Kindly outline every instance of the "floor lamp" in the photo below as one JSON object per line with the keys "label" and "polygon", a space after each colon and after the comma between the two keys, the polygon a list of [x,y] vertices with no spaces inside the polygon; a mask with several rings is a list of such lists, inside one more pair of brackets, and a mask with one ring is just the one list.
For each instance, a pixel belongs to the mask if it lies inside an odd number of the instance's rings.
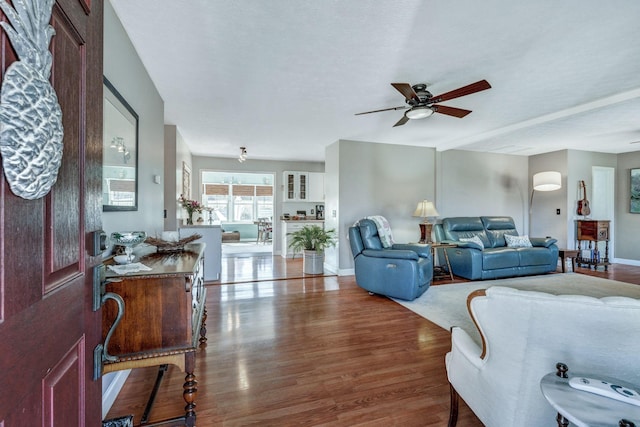
{"label": "floor lamp", "polygon": [[533,188],[530,201],[529,210],[529,218],[531,224],[531,215],[532,211],[533,199],[535,191],[553,191],[557,190],[561,188],[562,177],[560,172],[555,171],[537,172],[533,177]]}
{"label": "floor lamp", "polygon": [[427,218],[431,217],[435,217],[440,216],[436,209],[433,203],[427,200],[422,200],[424,201],[419,202],[415,211],[413,215],[415,217],[422,217],[424,221],[419,224],[421,235],[419,243],[423,244],[426,243],[432,243],[431,237],[432,229],[432,225]]}

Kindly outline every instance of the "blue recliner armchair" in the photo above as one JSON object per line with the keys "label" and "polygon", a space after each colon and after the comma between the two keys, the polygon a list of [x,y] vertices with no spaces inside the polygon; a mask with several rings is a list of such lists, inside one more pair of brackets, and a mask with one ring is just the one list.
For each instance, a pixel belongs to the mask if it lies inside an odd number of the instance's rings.
{"label": "blue recliner armchair", "polygon": [[412,300],[423,294],[430,286],[433,275],[433,264],[430,244],[394,244],[389,248],[383,248],[375,223],[369,219],[362,219],[349,229],[349,240],[354,259],[356,281],[359,286],[372,293],[388,296],[405,300]]}

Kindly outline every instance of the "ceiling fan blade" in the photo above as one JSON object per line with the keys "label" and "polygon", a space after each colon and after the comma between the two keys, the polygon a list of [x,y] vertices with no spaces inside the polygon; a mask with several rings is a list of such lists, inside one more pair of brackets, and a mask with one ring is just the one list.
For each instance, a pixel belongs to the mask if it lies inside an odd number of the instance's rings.
{"label": "ceiling fan blade", "polygon": [[456,98],[468,95],[491,88],[491,86],[486,80],[482,80],[468,85],[446,93],[433,97],[430,101],[434,103],[445,101]]}
{"label": "ceiling fan blade", "polygon": [[399,126],[403,125],[409,121],[409,118],[404,115],[403,116],[398,122],[395,123],[393,127]]}
{"label": "ceiling fan blade", "polygon": [[381,112],[386,111],[395,110],[406,109],[409,107],[403,106],[398,106],[400,107],[395,107],[383,109],[376,110],[358,113],[354,114],[357,115],[361,115],[365,114]]}
{"label": "ceiling fan blade", "polygon": [[434,105],[432,106],[437,114],[438,113],[448,115],[460,118],[464,117],[473,111],[458,108],[450,107],[439,105]]}
{"label": "ceiling fan blade", "polygon": [[420,101],[419,97],[418,96],[415,92],[410,84],[406,83],[391,83],[392,86],[396,89],[405,97],[407,101],[412,99],[418,102]]}

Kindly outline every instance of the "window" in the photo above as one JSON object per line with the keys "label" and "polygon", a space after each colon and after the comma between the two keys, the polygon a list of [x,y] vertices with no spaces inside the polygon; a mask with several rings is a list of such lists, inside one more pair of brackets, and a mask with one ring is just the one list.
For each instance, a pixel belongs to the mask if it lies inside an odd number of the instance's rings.
{"label": "window", "polygon": [[[260,218],[268,218],[273,216],[273,185],[257,184],[238,184],[233,182],[239,179],[235,177],[216,178],[213,172],[203,172],[204,189],[203,194],[203,205],[213,209],[215,219],[228,222],[252,222]],[[252,180],[259,181],[272,181],[272,174],[270,179],[265,179],[264,174],[257,174]],[[243,174],[242,181],[251,181],[251,177],[246,177],[253,174]],[[232,183],[218,182],[211,182],[216,180],[221,181],[226,180]]]}

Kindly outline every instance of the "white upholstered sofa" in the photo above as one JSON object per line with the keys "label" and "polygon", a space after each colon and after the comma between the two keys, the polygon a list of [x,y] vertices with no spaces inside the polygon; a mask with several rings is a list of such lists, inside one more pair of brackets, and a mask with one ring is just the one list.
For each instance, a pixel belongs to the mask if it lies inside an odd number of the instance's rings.
{"label": "white upholstered sofa", "polygon": [[556,362],[568,364],[570,377],[572,372],[593,373],[621,379],[640,385],[640,300],[624,297],[609,297],[599,298],[571,295],[553,295],[540,292],[519,290],[497,286],[470,294],[468,304],[471,315],[481,334],[482,344],[477,343],[460,327],[452,327],[452,349],[446,356],[446,367],[452,394],[452,411],[449,426],[456,426],[458,394],[487,427],[529,426],[534,427],[555,425],[556,412],[547,402],[541,392],[540,379],[549,372],[555,372]]}

